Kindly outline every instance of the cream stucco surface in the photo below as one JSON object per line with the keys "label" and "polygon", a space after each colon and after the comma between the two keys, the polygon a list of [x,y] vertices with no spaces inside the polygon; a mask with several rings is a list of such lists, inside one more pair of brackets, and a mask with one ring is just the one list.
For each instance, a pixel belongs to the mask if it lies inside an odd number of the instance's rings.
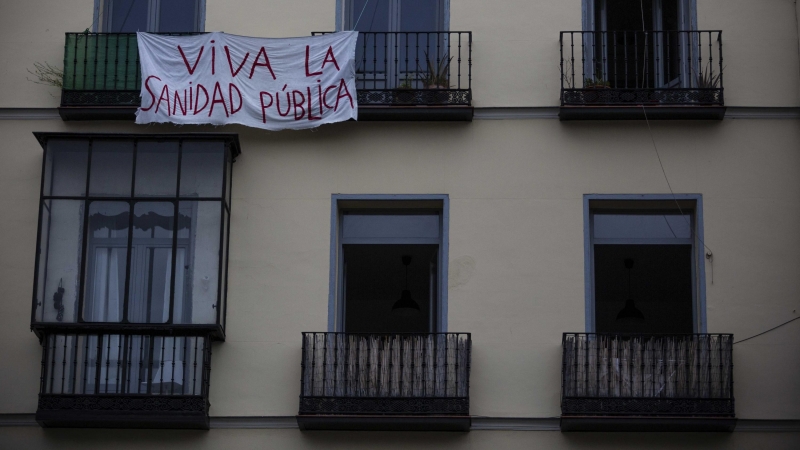
{"label": "cream stucco surface", "polygon": [[[304,132],[268,133],[236,127],[224,130],[239,132],[243,153],[235,164],[231,236],[227,341],[214,346],[211,395],[211,415],[290,415],[296,412],[299,383],[301,331],[325,331],[327,324],[331,193],[442,193],[450,195],[450,260],[470,258],[474,273],[449,289],[449,331],[473,332],[471,412],[476,415],[551,417],[559,414],[561,332],[584,330],[583,194],[592,193],[669,193],[645,123],[562,123],[554,120],[522,121],[508,120],[453,124],[341,124]],[[800,156],[795,145],[800,134],[796,121],[729,120],[718,123],[653,123],[653,135],[674,192],[703,194],[706,244],[713,252],[713,262],[706,262],[708,331],[749,336],[795,316],[800,306],[799,256],[800,200]],[[16,149],[2,169],[8,204],[20,222],[2,221],[2,292],[9,306],[2,319],[4,355],[15,355],[16,364],[2,371],[0,412],[34,412],[40,351],[28,329],[35,240],[36,200],[42,153],[30,130],[170,132],[177,129],[168,126],[139,128],[121,122],[107,125],[3,121],[2,133]],[[790,325],[734,348],[734,373],[738,418],[800,419],[800,387],[795,380],[800,368],[796,355],[800,327]]]}
{"label": "cream stucco surface", "polygon": [[[473,104],[477,107],[557,106],[559,101],[559,31],[581,30],[581,2],[557,0],[488,2],[479,0],[452,0],[450,8],[450,30],[473,32],[472,76]],[[722,30],[725,100],[728,106],[800,106],[797,15],[794,0],[697,0],[698,28],[704,30]],[[59,100],[58,89],[33,83],[30,72],[35,62],[63,65],[64,33],[92,29],[94,1],[90,0],[67,0],[56,2],[31,0],[22,2],[5,1],[0,4],[0,75],[5,81],[0,87],[0,107],[56,107]],[[273,1],[241,0],[234,1],[207,0],[206,30],[253,36],[278,37],[309,35],[313,31],[326,31],[335,29],[336,0]]]}
{"label": "cream stucco surface", "polygon": [[83,450],[105,449],[111,447],[123,450],[145,448],[155,450],[207,449],[232,448],[245,450],[258,449],[330,449],[334,450],[389,449],[436,449],[445,448],[477,450],[490,448],[515,449],[545,448],[550,449],[584,448],[591,449],[616,449],[623,450],[644,448],[662,450],[679,448],[689,450],[748,450],[758,448],[781,450],[796,449],[800,439],[799,433],[738,433],[733,435],[722,433],[587,433],[474,431],[467,433],[404,432],[400,433],[380,432],[355,433],[341,432],[314,432],[302,433],[297,430],[235,430],[189,431],[127,430],[94,430],[90,436],[83,430],[46,430],[29,427],[12,429],[0,429],[0,440],[11,448]]}
{"label": "cream stucco surface", "polygon": [[[448,331],[473,333],[469,412],[475,416],[549,418],[560,416],[562,333],[585,330],[584,194],[700,194],[703,200],[704,244],[712,257],[704,260],[707,331],[747,338],[798,316],[800,308],[800,122],[796,119],[728,119],[720,121],[640,121],[476,120],[472,122],[347,122],[304,131],[269,132],[237,126],[136,126],[130,121],[0,120],[0,209],[0,416],[36,412],[42,350],[30,326],[42,153],[32,131],[127,133],[237,132],[243,152],[233,167],[226,341],[213,344],[210,392],[211,416],[292,416],[297,413],[300,388],[301,331],[327,331],[332,194],[447,194],[449,198],[449,244]],[[181,431],[47,430],[34,427],[0,427],[0,449],[33,448],[412,448],[690,448],[735,449],[800,447],[799,433],[641,434],[473,431],[469,433],[301,433],[297,430],[212,429],[206,432]],[[558,106],[559,99],[559,31],[581,28],[581,0],[500,1],[450,0],[450,29],[473,31],[473,103],[477,108]],[[800,107],[799,9],[796,0],[697,0],[699,29],[723,31],[726,106]],[[64,33],[91,29],[93,0],[0,1],[0,113],[5,108],[56,108],[60,90],[28,81],[34,62],[63,63]],[[741,419],[800,421],[800,320],[733,347],[736,415]],[[207,0],[206,29],[253,36],[296,36],[334,28],[336,0]]]}

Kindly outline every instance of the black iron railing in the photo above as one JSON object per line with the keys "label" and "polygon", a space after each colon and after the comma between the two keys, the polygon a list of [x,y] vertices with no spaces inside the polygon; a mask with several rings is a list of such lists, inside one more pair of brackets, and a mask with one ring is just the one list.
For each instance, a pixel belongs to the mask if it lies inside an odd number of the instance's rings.
{"label": "black iron railing", "polygon": [[208,336],[189,336],[118,334],[43,334],[43,353],[40,392],[42,396],[92,396],[101,395],[195,397],[207,398],[210,367],[210,341]]}
{"label": "black iron railing", "polygon": [[303,333],[300,414],[334,414],[469,415],[469,383],[471,338],[469,333],[392,334],[309,333]]}
{"label": "black iron railing", "polygon": [[[359,33],[356,54],[358,101],[359,105],[432,105],[471,105],[472,32],[455,32],[373,32]],[[61,106],[121,106],[138,107],[140,103],[141,77],[136,33],[66,33],[64,56],[64,73]]]}
{"label": "black iron railing", "polygon": [[733,336],[728,334],[651,335],[630,334],[564,333],[563,338],[562,399],[562,415],[637,415],[734,416],[732,346]]}
{"label": "black iron railing", "polygon": [[[136,33],[66,33],[64,57],[64,73],[61,106],[140,106],[141,74]],[[198,33],[164,33],[171,35],[186,35]]]}
{"label": "black iron railing", "polygon": [[[434,31],[428,32],[359,32],[356,50],[356,77],[359,105],[365,106],[372,105],[457,105],[470,106],[471,99],[472,33],[460,31]],[[314,32],[313,35],[324,34],[328,32]]]}
{"label": "black iron railing", "polygon": [[721,31],[565,31],[560,33],[561,106],[642,105],[648,106],[665,105],[684,105],[723,106],[723,64]]}

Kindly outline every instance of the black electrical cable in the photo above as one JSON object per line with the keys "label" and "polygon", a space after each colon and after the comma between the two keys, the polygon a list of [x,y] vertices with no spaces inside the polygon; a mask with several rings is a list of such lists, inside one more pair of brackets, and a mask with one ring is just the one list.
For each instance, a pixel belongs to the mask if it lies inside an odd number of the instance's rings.
{"label": "black electrical cable", "polygon": [[794,318],[774,327],[765,331],[749,337],[735,342],[732,344],[737,344],[754,338],[762,335],[772,331],[785,325],[796,320],[800,319],[800,317],[796,317]]}

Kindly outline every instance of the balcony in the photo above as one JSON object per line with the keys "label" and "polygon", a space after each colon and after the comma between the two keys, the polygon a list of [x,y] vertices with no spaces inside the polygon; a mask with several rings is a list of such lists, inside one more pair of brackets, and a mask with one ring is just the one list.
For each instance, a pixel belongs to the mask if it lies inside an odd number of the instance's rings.
{"label": "balcony", "polygon": [[[382,120],[438,120],[471,121],[473,114],[471,103],[472,33],[455,31],[426,32],[359,32],[355,58],[357,95],[359,107],[359,121]],[[316,31],[313,35],[325,33]]]}
{"label": "balcony", "polygon": [[732,334],[656,335],[565,333],[563,337],[561,420],[561,431],[732,431],[735,423],[732,371]]}
{"label": "balcony", "polygon": [[64,56],[64,73],[61,102],[59,112],[63,120],[130,120],[134,118],[136,109],[140,106],[141,74],[139,63],[137,38],[135,33],[66,33]]}
{"label": "balcony", "polygon": [[208,429],[209,424],[208,412],[209,406],[208,398],[211,350],[209,336],[188,336],[125,334],[45,334],[42,339],[43,351],[40,393],[36,415],[37,422],[44,427],[172,428]]}
{"label": "balcony", "polygon": [[[369,32],[359,34],[356,57],[359,120],[445,120],[468,121],[472,119],[471,94],[472,39],[471,32]],[[132,120],[140,104],[141,76],[136,33],[67,33],[64,54],[64,75],[61,102],[59,112],[63,120]]]}
{"label": "balcony", "polygon": [[636,119],[692,119],[721,120],[725,113],[723,93],[723,64],[721,31],[565,31],[560,33],[561,105],[559,115],[561,120]]}
{"label": "balcony", "polygon": [[298,423],[302,430],[419,430],[468,431],[471,421],[469,414],[469,385],[471,336],[467,333],[399,334],[303,333],[301,390]]}

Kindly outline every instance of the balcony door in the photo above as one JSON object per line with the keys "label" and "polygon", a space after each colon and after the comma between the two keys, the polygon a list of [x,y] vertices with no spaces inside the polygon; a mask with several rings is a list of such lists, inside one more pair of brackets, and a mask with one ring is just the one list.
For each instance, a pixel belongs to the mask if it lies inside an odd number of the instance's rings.
{"label": "balcony door", "polygon": [[586,47],[588,52],[587,59],[594,62],[587,70],[587,76],[606,83],[609,87],[617,89],[648,89],[691,88],[690,66],[688,62],[692,53],[691,48],[697,45],[693,36],[685,32],[696,28],[694,0],[591,0],[585,9],[584,29],[597,32],[585,36],[589,41]]}
{"label": "balcony door", "polygon": [[358,89],[393,89],[404,82],[411,87],[415,87],[417,73],[426,70],[428,59],[438,61],[442,60],[447,48],[447,36],[441,31],[446,31],[448,26],[447,13],[450,0],[345,0],[345,29],[360,31],[356,52],[356,64]]}

